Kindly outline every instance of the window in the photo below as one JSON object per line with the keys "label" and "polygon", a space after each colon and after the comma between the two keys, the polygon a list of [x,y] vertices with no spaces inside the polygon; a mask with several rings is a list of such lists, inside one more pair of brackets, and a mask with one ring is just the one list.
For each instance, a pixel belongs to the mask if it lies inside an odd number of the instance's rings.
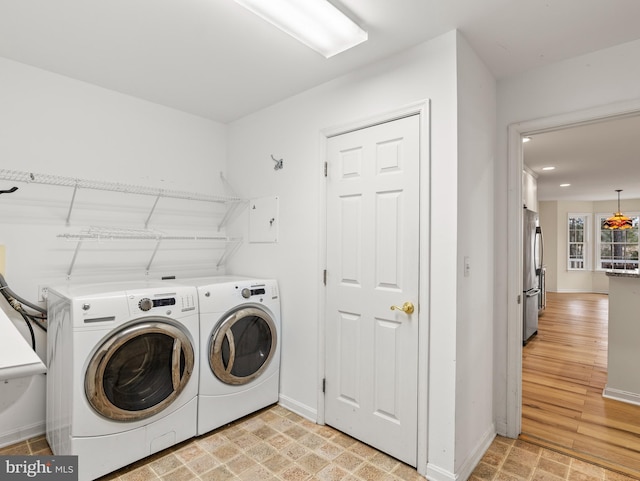
{"label": "window", "polygon": [[588,224],[589,214],[568,214],[568,243],[567,262],[568,270],[585,270],[589,268],[588,257]]}
{"label": "window", "polygon": [[611,214],[597,214],[598,226],[598,239],[596,251],[597,260],[596,269],[601,270],[631,270],[638,269],[638,263],[639,241],[638,230],[640,214],[636,213],[626,213],[626,215],[633,220],[633,228],[622,230],[610,230],[602,228],[603,223]]}

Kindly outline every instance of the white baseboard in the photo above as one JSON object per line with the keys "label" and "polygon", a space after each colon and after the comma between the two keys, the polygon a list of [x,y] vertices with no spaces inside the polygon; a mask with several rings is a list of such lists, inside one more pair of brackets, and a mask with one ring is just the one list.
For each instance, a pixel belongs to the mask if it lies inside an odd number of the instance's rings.
{"label": "white baseboard", "polygon": [[456,478],[464,480],[468,479],[484,455],[491,445],[496,435],[496,429],[494,424],[492,424],[480,440],[473,451],[472,451],[456,474]]}
{"label": "white baseboard", "polygon": [[427,469],[426,478],[430,481],[456,481],[456,478],[454,474],[446,470],[440,468],[428,462]]}
{"label": "white baseboard", "polygon": [[467,480],[490,446],[496,435],[495,425],[493,423],[477,444],[475,448],[466,459],[459,470],[453,474],[451,472],[429,463],[427,467],[426,477],[431,481],[450,481]]}
{"label": "white baseboard", "polygon": [[598,291],[600,290],[594,290],[574,289],[557,289],[559,290],[552,291],[548,291],[546,292],[563,293],[588,294],[593,294],[591,293],[600,294],[608,294],[608,291],[604,290]]}
{"label": "white baseboard", "polygon": [[280,394],[279,397],[279,404],[285,408],[317,424],[317,410],[296,401],[284,395]]}
{"label": "white baseboard", "polygon": [[506,421],[501,421],[496,424],[496,434],[501,436],[508,437],[507,432],[508,432],[507,425]]}
{"label": "white baseboard", "polygon": [[636,405],[640,405],[640,394],[623,391],[605,386],[605,389],[603,391],[603,397],[619,401]]}
{"label": "white baseboard", "polygon": [[14,444],[35,437],[45,434],[46,428],[46,424],[43,422],[39,422],[30,426],[26,426],[15,430],[0,434],[0,448]]}

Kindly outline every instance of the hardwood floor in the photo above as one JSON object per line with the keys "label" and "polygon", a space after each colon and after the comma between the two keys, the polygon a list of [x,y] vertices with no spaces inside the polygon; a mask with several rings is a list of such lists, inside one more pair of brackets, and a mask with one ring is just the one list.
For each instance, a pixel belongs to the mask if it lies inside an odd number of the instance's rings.
{"label": "hardwood floor", "polygon": [[538,334],[523,349],[522,398],[522,439],[586,460],[640,479],[640,406],[603,398],[602,394],[607,378],[607,332],[608,296],[599,294],[570,294],[548,293],[546,309],[540,318]]}

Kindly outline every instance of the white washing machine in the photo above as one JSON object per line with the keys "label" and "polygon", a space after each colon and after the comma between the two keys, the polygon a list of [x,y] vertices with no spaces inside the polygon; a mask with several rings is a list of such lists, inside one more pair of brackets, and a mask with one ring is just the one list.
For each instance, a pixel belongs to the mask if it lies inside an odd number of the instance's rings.
{"label": "white washing machine", "polygon": [[200,369],[197,431],[200,435],[277,402],[279,397],[280,347],[281,320],[280,315],[280,302],[277,281],[228,276],[191,279],[180,281],[197,287],[200,307]]}
{"label": "white washing machine", "polygon": [[48,289],[48,316],[46,436],[54,455],[78,455],[79,481],[91,480],[194,436],[196,432],[199,365],[199,320],[196,288],[157,281],[132,282],[52,287]]}

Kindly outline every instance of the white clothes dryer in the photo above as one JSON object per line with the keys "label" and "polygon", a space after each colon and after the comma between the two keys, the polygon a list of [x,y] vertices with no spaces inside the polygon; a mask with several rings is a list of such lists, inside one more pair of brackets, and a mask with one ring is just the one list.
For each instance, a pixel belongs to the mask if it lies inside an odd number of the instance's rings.
{"label": "white clothes dryer", "polygon": [[197,288],[200,308],[200,373],[198,399],[198,414],[197,433],[200,435],[277,402],[279,397],[280,349],[281,320],[280,315],[280,302],[277,281],[228,276],[181,280]]}
{"label": "white clothes dryer", "polygon": [[48,318],[46,436],[54,455],[78,455],[79,481],[92,480],[196,435],[198,377],[199,373],[199,324],[196,288],[157,281],[60,286],[48,288]]}

